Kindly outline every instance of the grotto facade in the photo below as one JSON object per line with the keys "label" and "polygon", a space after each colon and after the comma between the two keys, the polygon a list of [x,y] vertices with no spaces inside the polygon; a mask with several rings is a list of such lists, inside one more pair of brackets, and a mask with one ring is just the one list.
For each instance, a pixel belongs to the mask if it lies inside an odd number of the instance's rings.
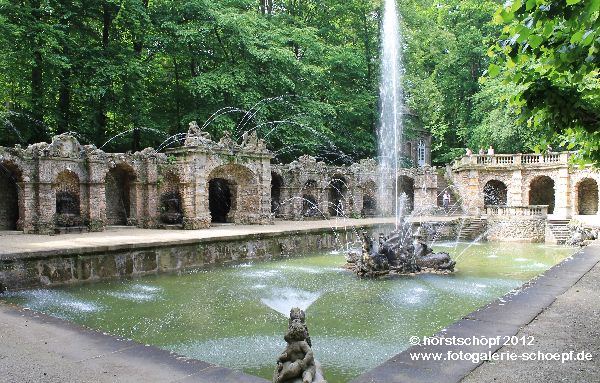
{"label": "grotto facade", "polygon": [[160,153],[151,148],[133,153],[106,153],[91,145],[82,145],[69,134],[55,136],[51,143],[39,143],[26,147],[0,148],[0,230],[21,230],[27,233],[57,233],[86,230],[99,232],[108,226],[136,226],[142,228],[204,229],[218,223],[241,224],[270,224],[276,219],[301,220],[393,215],[394,199],[399,198],[404,213],[414,212],[420,215],[453,214],[442,208],[442,193],[450,189],[454,214],[492,217],[496,216],[531,217],[535,219],[585,217],[598,218],[600,172],[590,166],[575,168],[569,165],[569,153],[478,156],[465,157],[444,169],[430,167],[430,142],[422,142],[418,166],[400,169],[399,173],[380,180],[376,160],[366,159],[348,166],[329,165],[309,156],[303,156],[288,164],[271,164],[272,155],[255,133],[245,134],[239,143],[226,134],[217,142],[192,121],[183,146]]}
{"label": "grotto facade", "polygon": [[272,157],[262,141],[252,133],[239,144],[226,135],[218,142],[213,141],[207,133],[201,131],[195,123],[191,123],[184,146],[161,153],[150,148],[134,153],[106,153],[90,145],[82,145],[73,137],[66,134],[55,136],[51,143],[40,143],[26,147],[0,148],[0,230],[22,230],[27,233],[52,233],[79,230],[99,231],[110,225],[125,225],[151,228],[172,226],[187,229],[208,228],[212,222],[263,224],[271,222],[270,203],[270,161]]}

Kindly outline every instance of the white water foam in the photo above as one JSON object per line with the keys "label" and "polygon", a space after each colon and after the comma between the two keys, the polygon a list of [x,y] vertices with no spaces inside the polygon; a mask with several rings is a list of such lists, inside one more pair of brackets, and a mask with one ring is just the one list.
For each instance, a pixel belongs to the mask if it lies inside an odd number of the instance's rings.
{"label": "white water foam", "polygon": [[285,316],[289,315],[291,309],[296,307],[305,311],[320,297],[321,293],[319,292],[310,292],[298,289],[288,288],[284,288],[280,289],[273,289],[270,297],[260,299],[262,303]]}

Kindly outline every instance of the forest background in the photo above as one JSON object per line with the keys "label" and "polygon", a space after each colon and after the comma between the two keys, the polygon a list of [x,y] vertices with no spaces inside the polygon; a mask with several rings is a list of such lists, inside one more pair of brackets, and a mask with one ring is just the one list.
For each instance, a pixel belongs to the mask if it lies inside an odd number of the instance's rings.
{"label": "forest background", "polygon": [[[226,130],[237,138],[246,130],[256,129],[276,155],[276,161],[287,162],[304,153],[332,163],[347,163],[376,155],[376,135],[378,116],[379,51],[381,0],[32,0],[0,0],[0,146],[48,141],[52,135],[71,131],[84,144],[93,144],[107,151],[124,151],[177,144],[177,140],[165,141],[171,136],[185,132],[192,119],[202,124],[213,117],[205,129],[218,139]],[[493,144],[499,154],[544,150],[547,144],[568,150],[583,149],[590,159],[597,148],[597,118],[587,130],[570,117],[557,128],[557,116],[540,117],[540,108],[528,108],[528,86],[537,82],[526,82],[514,72],[523,73],[538,59],[527,34],[524,38],[521,28],[537,10],[542,17],[569,19],[575,6],[592,23],[585,27],[596,28],[598,9],[588,9],[575,0],[560,1],[563,14],[549,16],[543,12],[546,0],[504,2],[488,0],[399,0],[403,37],[404,89],[407,136],[425,131],[433,135],[433,163],[442,165],[463,154],[466,147],[476,150]],[[579,83],[592,80],[592,93],[598,90],[597,58],[592,54],[590,78],[569,79]],[[519,60],[506,47],[523,45]],[[586,107],[597,112],[598,96]],[[591,135],[596,146],[579,144]],[[537,41],[538,48],[551,40]],[[558,86],[558,98],[564,89]]]}

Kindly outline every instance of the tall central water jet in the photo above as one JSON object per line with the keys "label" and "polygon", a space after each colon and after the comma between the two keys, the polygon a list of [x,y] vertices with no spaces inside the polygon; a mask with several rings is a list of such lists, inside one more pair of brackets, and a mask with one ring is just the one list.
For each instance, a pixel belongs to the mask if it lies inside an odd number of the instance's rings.
{"label": "tall central water jet", "polygon": [[[403,211],[398,197],[399,189],[398,181],[400,153],[402,147],[403,121],[402,123],[403,96],[401,83],[403,71],[401,53],[401,40],[398,15],[395,0],[385,0],[384,15],[381,32],[381,69],[380,92],[380,115],[378,135],[379,147],[379,174],[380,178],[379,191],[379,201],[393,201],[393,206],[381,206],[382,213],[386,213],[392,210],[395,215],[396,229],[401,225]],[[394,197],[390,199],[390,189],[395,191]]]}

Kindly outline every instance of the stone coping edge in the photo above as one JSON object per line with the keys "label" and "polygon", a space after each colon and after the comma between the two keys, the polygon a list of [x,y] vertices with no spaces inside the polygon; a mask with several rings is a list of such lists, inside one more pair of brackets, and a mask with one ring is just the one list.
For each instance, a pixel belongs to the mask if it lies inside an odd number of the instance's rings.
{"label": "stone coping edge", "polygon": [[[476,310],[432,336],[438,338],[478,338],[509,337],[518,333],[521,328],[528,324],[553,303],[557,297],[564,293],[576,283],[600,261],[600,241],[596,241],[590,245],[582,249],[519,288]],[[448,351],[470,353],[493,353],[501,348],[502,344],[490,347],[486,345],[456,346],[442,345],[419,345],[413,346],[391,358],[379,366],[352,380],[351,383],[412,383],[459,382],[472,371],[484,362],[476,363],[467,360],[457,361],[412,360],[411,354],[440,353],[446,357]]]}
{"label": "stone coping edge", "polygon": [[89,255],[91,254],[115,252],[125,250],[140,250],[152,248],[158,248],[191,245],[198,245],[204,243],[239,241],[256,240],[294,235],[329,233],[336,234],[340,231],[344,231],[348,229],[356,229],[379,226],[393,225],[393,223],[368,223],[351,225],[301,229],[285,229],[277,231],[270,231],[252,233],[238,234],[220,234],[216,236],[197,238],[189,238],[174,240],[160,240],[141,242],[120,243],[115,245],[82,245],[77,247],[67,248],[58,248],[47,250],[32,250],[10,253],[0,254],[0,261],[8,261],[32,259],[41,259],[56,256]]}

